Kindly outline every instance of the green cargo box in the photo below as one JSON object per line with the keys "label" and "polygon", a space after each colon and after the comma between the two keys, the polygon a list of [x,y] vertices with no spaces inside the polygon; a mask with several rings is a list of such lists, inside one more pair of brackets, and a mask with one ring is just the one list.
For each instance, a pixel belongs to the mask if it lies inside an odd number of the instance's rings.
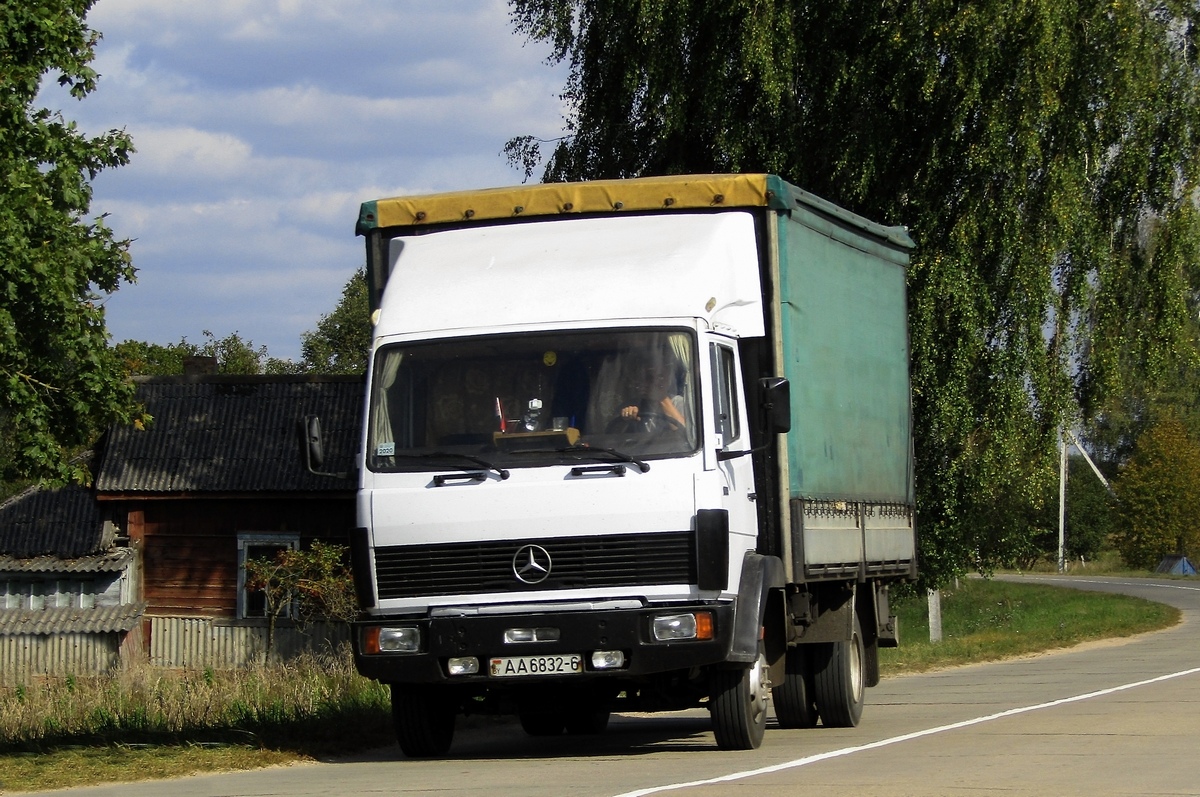
{"label": "green cargo box", "polygon": [[894,575],[915,572],[914,499],[906,287],[906,269],[912,242],[903,229],[875,224],[781,181],[775,190],[791,197],[789,213],[776,215],[778,258],[778,304],[776,357],[791,385],[792,429],[786,437],[786,475],[791,507],[791,554],[796,580],[864,575]]}

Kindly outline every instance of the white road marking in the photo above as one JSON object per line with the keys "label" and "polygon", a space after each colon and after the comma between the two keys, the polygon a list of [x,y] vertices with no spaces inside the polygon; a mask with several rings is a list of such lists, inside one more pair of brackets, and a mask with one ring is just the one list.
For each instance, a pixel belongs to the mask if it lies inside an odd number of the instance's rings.
{"label": "white road marking", "polygon": [[719,784],[801,767],[815,763],[893,745],[915,739],[956,730],[1030,712],[1083,701],[1200,673],[1199,667],[1152,678],[1039,704],[1017,708],[906,734],[862,745],[835,750],[756,769],[732,773],[714,778],[657,786],[623,793],[615,797],[638,797],[699,786]]}

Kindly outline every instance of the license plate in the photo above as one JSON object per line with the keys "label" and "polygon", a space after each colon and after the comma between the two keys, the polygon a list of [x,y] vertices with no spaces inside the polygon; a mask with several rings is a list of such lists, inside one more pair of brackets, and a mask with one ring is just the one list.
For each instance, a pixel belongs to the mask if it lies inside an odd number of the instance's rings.
{"label": "license plate", "polygon": [[513,677],[543,675],[577,674],[583,672],[583,657],[578,654],[563,654],[561,655],[525,656],[517,657],[499,657],[490,659],[490,676],[495,677]]}

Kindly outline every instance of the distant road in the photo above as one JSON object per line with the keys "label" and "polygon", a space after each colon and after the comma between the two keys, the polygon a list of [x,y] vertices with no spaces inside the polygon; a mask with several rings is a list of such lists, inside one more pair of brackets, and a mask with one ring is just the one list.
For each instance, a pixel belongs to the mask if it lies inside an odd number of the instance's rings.
{"label": "distant road", "polygon": [[858,729],[769,730],[761,750],[726,753],[715,749],[706,713],[696,711],[646,717],[616,717],[604,736],[532,739],[515,724],[460,732],[448,759],[410,762],[390,748],[355,760],[128,785],[49,792],[72,797],[218,797],[412,795],[491,797],[498,795],[609,797],[643,795],[790,797],[801,794],[882,797],[906,795],[1087,795],[1200,795],[1200,581],[1032,576],[1011,579],[1134,595],[1180,607],[1185,619],[1178,627],[1132,639],[1090,644],[1066,652],[888,679],[869,692],[862,722]]}

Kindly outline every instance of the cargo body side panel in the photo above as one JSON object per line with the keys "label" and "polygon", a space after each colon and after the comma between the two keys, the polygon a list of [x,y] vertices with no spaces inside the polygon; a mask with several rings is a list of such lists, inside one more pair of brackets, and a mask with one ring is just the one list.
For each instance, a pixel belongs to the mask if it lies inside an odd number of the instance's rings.
{"label": "cargo body side panel", "polygon": [[778,215],[780,328],[784,375],[792,382],[792,428],[787,440],[791,538],[794,573],[797,580],[911,573],[915,564],[915,551],[906,290],[907,250],[837,218],[800,205],[788,215]]}

